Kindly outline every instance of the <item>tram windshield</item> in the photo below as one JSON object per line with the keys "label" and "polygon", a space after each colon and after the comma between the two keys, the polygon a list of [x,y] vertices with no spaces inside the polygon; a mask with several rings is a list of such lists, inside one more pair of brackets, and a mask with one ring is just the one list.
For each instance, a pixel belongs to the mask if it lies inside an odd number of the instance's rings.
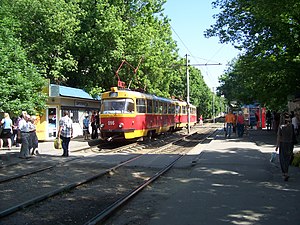
{"label": "tram windshield", "polygon": [[103,101],[102,99],[101,110],[101,114],[115,114],[130,113],[134,113],[134,101],[131,99],[104,99]]}

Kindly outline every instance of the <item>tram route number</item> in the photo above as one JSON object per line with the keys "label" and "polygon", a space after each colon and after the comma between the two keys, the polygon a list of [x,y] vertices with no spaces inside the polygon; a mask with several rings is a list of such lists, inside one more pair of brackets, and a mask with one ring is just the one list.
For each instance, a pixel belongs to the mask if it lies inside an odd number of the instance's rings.
{"label": "tram route number", "polygon": [[107,122],[109,126],[111,126],[115,125],[115,121],[109,121]]}

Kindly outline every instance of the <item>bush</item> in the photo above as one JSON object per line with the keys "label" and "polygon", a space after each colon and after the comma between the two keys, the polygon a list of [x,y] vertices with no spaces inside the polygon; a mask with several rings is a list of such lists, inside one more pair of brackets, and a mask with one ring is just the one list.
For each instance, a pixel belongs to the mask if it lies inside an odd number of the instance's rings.
{"label": "bush", "polygon": [[292,162],[292,165],[298,167],[300,167],[300,152],[298,152],[294,154],[294,158]]}

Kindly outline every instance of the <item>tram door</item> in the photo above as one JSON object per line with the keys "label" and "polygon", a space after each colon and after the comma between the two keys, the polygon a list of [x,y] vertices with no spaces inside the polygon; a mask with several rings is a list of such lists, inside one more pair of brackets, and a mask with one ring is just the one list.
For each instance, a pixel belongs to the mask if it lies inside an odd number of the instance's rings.
{"label": "tram door", "polygon": [[48,138],[55,138],[57,134],[57,108],[48,108]]}

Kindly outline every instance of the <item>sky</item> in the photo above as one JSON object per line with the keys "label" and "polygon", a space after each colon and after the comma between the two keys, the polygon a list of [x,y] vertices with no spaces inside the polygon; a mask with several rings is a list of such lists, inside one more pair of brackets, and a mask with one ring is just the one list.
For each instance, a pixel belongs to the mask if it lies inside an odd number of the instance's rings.
{"label": "sky", "polygon": [[191,65],[196,64],[217,64],[221,63],[221,65],[195,66],[196,68],[200,69],[206,83],[212,90],[219,86],[218,77],[223,74],[228,67],[228,63],[232,61],[239,53],[231,44],[219,44],[219,37],[205,38],[203,32],[216,22],[212,15],[219,13],[218,9],[212,9],[212,0],[167,0],[167,2],[164,6],[164,14],[171,20],[170,22],[173,34],[173,38],[177,43],[180,57],[185,58],[187,53]]}

